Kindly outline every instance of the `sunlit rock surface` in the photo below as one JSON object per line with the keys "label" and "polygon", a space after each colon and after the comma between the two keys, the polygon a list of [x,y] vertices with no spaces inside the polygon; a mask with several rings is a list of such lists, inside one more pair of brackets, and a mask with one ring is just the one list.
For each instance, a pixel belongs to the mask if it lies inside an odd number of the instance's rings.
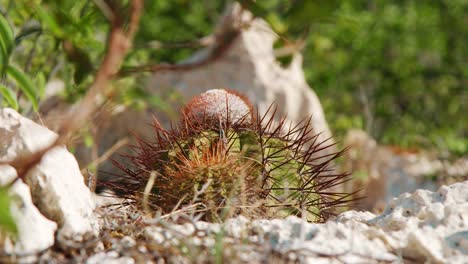
{"label": "sunlit rock surface", "polygon": [[[26,174],[26,183],[30,188],[33,201],[44,216],[56,222],[59,227],[59,236],[70,239],[79,240],[92,235],[97,235],[97,225],[93,211],[95,206],[90,191],[86,186],[75,158],[65,147],[60,146],[54,148],[43,156],[42,160]],[[0,137],[2,143],[0,147],[0,161],[8,162],[18,157],[24,157],[41,149],[56,139],[57,135],[48,129],[22,116],[12,109],[6,108],[0,110]]]}
{"label": "sunlit rock surface", "polygon": [[[11,236],[6,236],[6,233],[0,232],[0,253],[11,255],[16,256],[24,262],[31,262],[35,261],[35,254],[47,249],[54,244],[55,232],[57,228],[57,224],[43,216],[35,206],[32,201],[29,187],[19,179],[8,189],[8,195],[11,201],[10,206],[10,213],[16,225],[18,233],[16,239]],[[0,165],[0,187],[8,184],[16,178],[17,174],[13,167],[6,165]],[[3,260],[0,258],[0,263]]]}

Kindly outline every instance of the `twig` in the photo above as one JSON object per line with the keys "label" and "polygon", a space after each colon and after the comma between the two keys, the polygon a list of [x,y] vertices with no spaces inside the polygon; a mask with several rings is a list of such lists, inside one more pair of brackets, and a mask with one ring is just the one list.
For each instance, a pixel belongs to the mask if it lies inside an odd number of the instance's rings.
{"label": "twig", "polygon": [[[213,44],[210,48],[209,54],[200,60],[176,64],[154,64],[123,68],[118,74],[121,77],[134,73],[149,72],[174,71],[187,71],[208,65],[222,58],[229,49],[240,34],[242,28],[248,26],[237,23],[239,19],[239,13],[235,13],[226,15],[220,29],[216,34],[200,39],[198,44],[205,44],[212,42]],[[189,45],[195,43],[186,43],[180,45]]]}
{"label": "twig", "polygon": [[131,3],[131,12],[128,29],[125,32],[123,20],[115,15],[111,21],[111,30],[108,42],[108,46],[106,54],[93,82],[84,98],[77,107],[71,109],[66,115],[58,131],[59,135],[56,140],[47,146],[26,157],[18,157],[7,164],[10,165],[16,169],[18,176],[8,186],[12,185],[19,179],[23,179],[29,170],[41,161],[42,157],[50,150],[56,146],[64,144],[71,133],[82,127],[90,115],[94,112],[100,98],[109,85],[115,74],[119,71],[122,62],[131,46],[134,35],[137,30],[139,21],[143,7],[143,0],[133,0]]}
{"label": "twig", "polygon": [[125,137],[116,142],[116,143],[103,154],[99,157],[88,164],[81,170],[81,173],[85,173],[87,168],[92,167],[96,167],[100,164],[105,161],[114,153],[123,146],[127,144],[129,141],[130,140],[126,137]]}
{"label": "twig", "polygon": [[[161,216],[160,218],[163,219],[169,218],[173,216],[174,215],[183,213],[187,212],[200,211],[204,211],[207,209],[195,209],[199,206],[204,204],[201,203],[195,203],[188,206],[184,207],[180,209]],[[193,209],[195,210],[192,210]]]}
{"label": "twig", "polygon": [[[96,170],[93,174],[89,169],[91,167],[95,168],[100,164],[105,161],[114,153],[120,148],[129,142],[127,137],[121,139],[117,142],[102,155],[94,160],[88,164],[82,169],[81,168],[81,172],[85,177],[85,182],[87,182],[88,188],[93,192],[95,192],[97,182],[98,174]],[[94,148],[93,151],[94,153]]]}
{"label": "twig", "polygon": [[110,21],[114,20],[115,19],[115,15],[111,8],[108,5],[105,1],[101,0],[94,0],[95,5],[99,8],[103,15]]}
{"label": "twig", "polygon": [[187,71],[202,67],[210,64],[220,59],[230,48],[240,32],[236,30],[233,30],[220,37],[216,43],[213,47],[209,55],[200,60],[196,61],[177,64],[163,64],[147,65],[132,67],[128,67],[121,70],[118,74],[121,78],[122,77],[129,75],[133,73],[150,72],[173,71]]}
{"label": "twig", "polygon": [[215,38],[213,35],[209,35],[198,39],[182,42],[175,42],[167,43],[156,40],[153,40],[147,43],[141,45],[135,46],[138,48],[150,48],[154,49],[171,48],[186,48],[207,47],[215,44]]}
{"label": "twig", "polygon": [[374,118],[372,106],[372,100],[370,103],[369,99],[369,95],[367,92],[367,88],[360,84],[359,89],[359,99],[363,107],[364,114],[366,131],[369,135],[373,135],[374,134],[372,130],[374,123],[373,125]]}
{"label": "twig", "polygon": [[155,171],[151,171],[150,176],[144,190],[144,195],[142,201],[143,208],[146,215],[150,215],[151,213],[151,211],[148,205],[149,203],[149,198],[150,194],[155,182],[157,176],[157,172]]}
{"label": "twig", "polygon": [[[32,63],[33,56],[35,55],[37,48],[38,40],[41,34],[41,32],[39,32],[39,34],[35,37],[33,46],[29,52],[27,56],[26,62],[24,68],[24,72],[27,73],[28,73]],[[23,93],[22,89],[18,89],[17,95],[16,96],[16,100],[19,102],[23,94]]]}
{"label": "twig", "polygon": [[210,186],[212,182],[212,179],[208,179],[206,183],[198,190],[197,186],[194,186],[194,193],[193,200],[192,198],[191,204],[195,203],[198,199],[198,197],[204,193]]}

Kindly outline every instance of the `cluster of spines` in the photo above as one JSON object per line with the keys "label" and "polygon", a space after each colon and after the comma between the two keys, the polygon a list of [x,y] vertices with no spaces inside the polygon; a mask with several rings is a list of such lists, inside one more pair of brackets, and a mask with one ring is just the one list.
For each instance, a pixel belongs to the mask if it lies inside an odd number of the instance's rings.
{"label": "cluster of spines", "polygon": [[[331,165],[335,159],[342,155],[343,151],[332,153],[326,150],[335,146],[327,141],[319,141],[320,135],[313,132],[310,118],[288,128],[285,119],[275,121],[276,110],[270,108],[265,115],[248,113],[243,117],[234,121],[230,120],[229,109],[226,109],[227,116],[214,119],[212,114],[195,115],[184,109],[182,121],[179,125],[168,130],[164,129],[156,119],[154,121],[155,141],[151,143],[138,137],[138,145],[134,146],[135,154],[126,156],[128,164],[114,162],[114,164],[124,172],[124,181],[116,181],[109,185],[125,197],[138,201],[141,197],[141,193],[147,182],[150,172],[154,170],[159,171],[152,197],[155,207],[165,212],[171,211],[173,206],[180,205],[181,199],[191,198],[184,196],[192,186],[181,186],[181,182],[189,179],[191,171],[190,162],[198,162],[208,165],[218,159],[219,165],[226,168],[220,170],[220,174],[229,173],[230,180],[218,174],[218,183],[224,180],[233,181],[232,174],[245,172],[254,174],[243,184],[250,185],[243,189],[250,189],[248,196],[264,201],[258,205],[266,209],[261,211],[264,217],[276,217],[280,215],[268,213],[268,208],[274,208],[273,212],[298,215],[307,214],[307,219],[318,222],[324,221],[339,207],[348,205],[352,196],[332,189],[350,179],[347,173],[337,173]],[[251,133],[255,135],[251,151],[259,156],[258,160],[249,163],[248,153],[239,153],[239,157],[248,157],[240,161],[246,165],[234,164],[232,153],[236,139],[241,133]],[[189,141],[194,138],[208,140],[208,145],[201,144],[198,150],[190,151]],[[299,178],[293,178],[294,186],[284,186],[290,172]],[[215,204],[219,208],[227,205],[227,201],[219,201],[224,204]],[[201,153],[197,160],[193,158],[194,153]],[[163,168],[175,170],[168,174]],[[210,135],[210,131],[216,134],[215,139]],[[280,171],[285,168],[289,171]]]}

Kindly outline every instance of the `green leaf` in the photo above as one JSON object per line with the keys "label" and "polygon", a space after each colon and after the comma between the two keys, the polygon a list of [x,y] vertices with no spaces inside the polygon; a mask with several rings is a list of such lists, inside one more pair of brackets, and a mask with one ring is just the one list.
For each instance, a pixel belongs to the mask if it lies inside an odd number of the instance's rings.
{"label": "green leaf", "polygon": [[16,99],[15,93],[5,86],[0,84],[0,93],[7,104],[9,106],[15,109],[16,110],[18,110],[18,103]]}
{"label": "green leaf", "polygon": [[89,133],[86,133],[84,136],[84,141],[85,145],[87,148],[91,148],[94,144],[94,140],[93,136]]}
{"label": "green leaf", "polygon": [[280,33],[282,34],[286,32],[288,28],[288,25],[286,25],[279,15],[273,12],[270,12],[265,18],[265,19],[270,25],[275,32]]}
{"label": "green leaf", "polygon": [[11,200],[8,193],[8,189],[4,188],[5,187],[0,187],[0,231],[5,231],[14,235],[16,235],[18,230],[14,220],[10,212],[10,204]]}
{"label": "green leaf", "polygon": [[306,0],[302,0],[298,1],[295,1],[285,15],[287,20],[292,24],[297,27],[301,27],[306,24],[322,20],[331,17],[336,10],[338,9],[339,5],[339,1],[333,0],[318,0],[314,1]]}
{"label": "green leaf", "polygon": [[9,64],[8,63],[8,58],[4,52],[4,50],[1,42],[0,44],[0,79],[4,77],[4,71],[5,65]]}
{"label": "green leaf", "polygon": [[4,17],[4,16],[0,14],[0,63],[0,73],[4,72],[4,67],[8,66],[9,57],[13,49],[14,41],[13,32],[8,22]]}
{"label": "green leaf", "polygon": [[64,33],[55,18],[46,11],[42,6],[38,5],[36,5],[37,11],[37,13],[41,22],[41,24],[45,25],[45,28],[49,29],[55,36],[59,38],[63,38],[64,37]]}
{"label": "green leaf", "polygon": [[8,76],[15,80],[19,89],[23,92],[32,104],[35,111],[39,110],[38,109],[37,95],[32,82],[27,75],[26,75],[20,70],[11,65],[8,65],[6,69],[7,75]]}
{"label": "green leaf", "polygon": [[38,73],[35,79],[35,83],[37,88],[38,93],[37,93],[40,99],[41,99],[45,96],[46,78],[44,72],[39,72],[41,73]]}

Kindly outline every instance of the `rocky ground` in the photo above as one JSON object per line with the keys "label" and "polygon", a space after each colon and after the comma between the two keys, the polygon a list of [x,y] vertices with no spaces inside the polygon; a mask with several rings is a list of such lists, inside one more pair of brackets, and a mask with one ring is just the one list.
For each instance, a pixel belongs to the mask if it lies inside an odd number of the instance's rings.
{"label": "rocky ground", "polygon": [[[467,263],[468,256],[468,181],[442,187],[436,192],[420,190],[410,194],[406,193],[392,200],[382,214],[376,215],[369,212],[348,211],[323,224],[308,223],[297,217],[289,217],[285,219],[248,219],[241,216],[230,219],[221,224],[196,221],[181,214],[172,219],[182,223],[177,225],[167,218],[162,217],[124,223],[120,221],[111,222],[126,217],[110,217],[109,209],[104,210],[107,233],[119,232],[108,241],[106,250],[96,254],[87,259],[87,263],[96,263],[112,260],[116,263],[135,263],[144,260],[184,263],[204,263],[208,262],[225,263],[404,263]],[[139,215],[132,215],[138,220]]]}

